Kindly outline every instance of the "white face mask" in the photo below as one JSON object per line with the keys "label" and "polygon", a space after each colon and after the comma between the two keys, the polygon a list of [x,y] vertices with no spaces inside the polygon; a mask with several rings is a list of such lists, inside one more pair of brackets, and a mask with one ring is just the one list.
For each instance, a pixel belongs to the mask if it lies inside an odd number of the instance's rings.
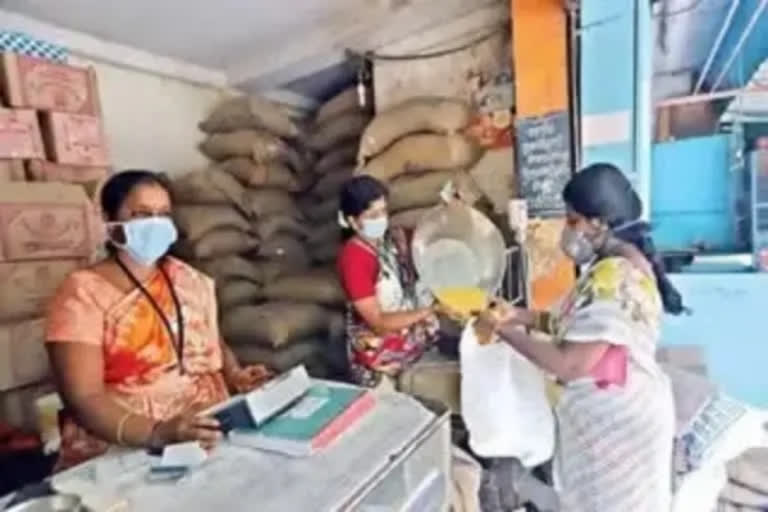
{"label": "white face mask", "polygon": [[590,262],[595,256],[596,252],[594,246],[585,233],[579,230],[566,226],[563,230],[561,235],[560,246],[563,252],[578,265],[583,265]]}
{"label": "white face mask", "polygon": [[388,217],[384,216],[374,218],[361,220],[361,234],[366,238],[370,240],[379,240],[384,236],[388,228]]}

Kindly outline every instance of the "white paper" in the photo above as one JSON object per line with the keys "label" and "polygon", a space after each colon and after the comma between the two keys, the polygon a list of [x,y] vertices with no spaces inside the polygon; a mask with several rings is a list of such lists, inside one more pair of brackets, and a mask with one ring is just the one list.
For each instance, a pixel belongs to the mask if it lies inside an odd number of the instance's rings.
{"label": "white paper", "polygon": [[208,457],[207,452],[202,448],[198,442],[187,442],[169,445],[164,448],[162,457],[157,465],[156,463],[153,467],[178,467],[191,468],[201,465]]}

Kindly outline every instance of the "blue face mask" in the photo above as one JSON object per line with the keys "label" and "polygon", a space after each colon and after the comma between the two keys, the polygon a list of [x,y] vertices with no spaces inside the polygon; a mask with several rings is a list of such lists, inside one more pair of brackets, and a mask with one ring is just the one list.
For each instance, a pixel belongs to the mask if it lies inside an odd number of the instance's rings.
{"label": "blue face mask", "polygon": [[149,266],[155,263],[166,254],[170,247],[178,238],[176,227],[170,218],[163,216],[158,216],[131,220],[114,224],[121,226],[125,237],[124,243],[112,242],[118,247],[125,251],[139,264]]}
{"label": "blue face mask", "polygon": [[366,238],[370,240],[377,240],[382,238],[385,234],[388,228],[388,218],[385,216],[369,219],[363,219],[361,223],[361,234]]}

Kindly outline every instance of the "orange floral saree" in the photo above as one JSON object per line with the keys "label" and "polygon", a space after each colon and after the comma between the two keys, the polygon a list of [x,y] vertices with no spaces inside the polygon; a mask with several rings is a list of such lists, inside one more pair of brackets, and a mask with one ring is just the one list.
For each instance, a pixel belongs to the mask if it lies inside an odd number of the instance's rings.
{"label": "orange floral saree", "polygon": [[[164,266],[180,302],[184,322],[183,373],[171,338],[162,320],[151,304],[138,289],[123,293],[94,271],[82,270],[74,273],[62,284],[49,307],[46,338],[48,343],[81,343],[102,348],[104,364],[104,386],[115,401],[127,410],[159,421],[166,420],[186,411],[203,409],[228,397],[228,392],[222,374],[222,352],[217,321],[217,310],[213,281],[180,261],[168,257]],[[57,470],[64,469],[105,452],[109,445],[91,435],[64,411],[60,421],[62,442]],[[170,288],[160,272],[156,273],[143,285],[174,326],[176,321],[176,313]]]}

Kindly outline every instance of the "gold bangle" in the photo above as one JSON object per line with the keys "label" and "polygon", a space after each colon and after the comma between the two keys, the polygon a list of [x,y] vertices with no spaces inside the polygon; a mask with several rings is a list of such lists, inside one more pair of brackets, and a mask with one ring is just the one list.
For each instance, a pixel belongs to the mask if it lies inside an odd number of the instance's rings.
{"label": "gold bangle", "polygon": [[127,422],[135,414],[131,412],[128,412],[123,415],[119,421],[117,426],[116,439],[117,444],[121,446],[124,445],[123,435],[124,433],[124,428]]}

